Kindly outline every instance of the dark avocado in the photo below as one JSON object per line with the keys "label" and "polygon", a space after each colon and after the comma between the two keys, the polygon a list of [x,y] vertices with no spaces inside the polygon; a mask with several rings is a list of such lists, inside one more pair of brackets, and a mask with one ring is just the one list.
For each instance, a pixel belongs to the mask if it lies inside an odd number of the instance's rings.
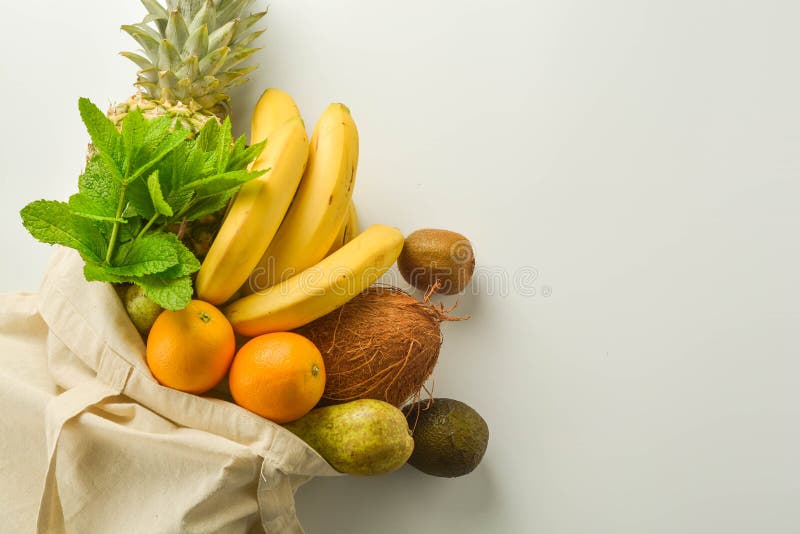
{"label": "dark avocado", "polygon": [[456,477],[465,475],[473,471],[481,461],[487,448],[489,434],[487,422],[473,409],[465,403],[443,397],[418,402],[405,407],[403,411],[406,416],[414,441],[414,450],[407,463],[428,474],[441,477]]}

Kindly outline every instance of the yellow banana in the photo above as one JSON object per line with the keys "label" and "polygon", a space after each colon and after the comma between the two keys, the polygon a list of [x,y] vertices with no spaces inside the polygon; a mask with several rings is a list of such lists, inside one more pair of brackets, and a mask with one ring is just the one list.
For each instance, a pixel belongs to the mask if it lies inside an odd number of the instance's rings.
{"label": "yellow banana", "polygon": [[249,278],[249,292],[259,292],[298,273],[322,260],[331,247],[346,216],[354,185],[358,158],[358,134],[356,126],[347,107],[341,104],[331,104],[317,122],[311,140],[307,167],[293,202],[278,232],[256,268]]}
{"label": "yellow banana", "polygon": [[349,242],[360,234],[360,228],[357,210],[354,203],[351,201],[348,212],[347,225],[345,230],[344,243],[345,244]]}
{"label": "yellow banana", "polygon": [[275,88],[270,88],[264,91],[255,107],[251,121],[251,134],[250,143],[255,144],[269,138],[276,129],[291,118],[302,116],[293,98],[285,92]]}
{"label": "yellow banana", "polygon": [[270,169],[265,175],[245,183],[240,189],[201,267],[196,280],[196,288],[199,299],[218,305],[225,302],[246,282],[275,235],[290,205],[306,166],[308,151],[308,140],[304,124],[298,116],[285,122],[270,135],[267,145],[253,164],[252,169]]}
{"label": "yellow banana", "polygon": [[[254,265],[252,255],[260,257],[262,240],[265,251],[288,208],[280,194],[281,201],[273,203],[269,196],[279,189],[290,189],[289,203],[298,185],[293,172],[277,172],[271,171],[240,190],[227,212],[225,221],[201,268],[196,285],[199,297],[219,305],[230,298],[238,288],[230,289],[237,283],[242,286]],[[270,139],[279,127],[288,121],[301,115],[293,98],[287,93],[275,88],[269,88],[263,92],[254,109],[251,124],[251,144],[267,140],[269,144],[253,163],[251,169],[261,170],[272,168],[279,153],[277,143],[285,144],[288,140]],[[242,228],[250,225],[250,232],[264,231],[258,237],[249,253],[244,252],[243,246],[249,246],[241,233]],[[296,137],[300,130],[295,124],[284,136]],[[246,258],[243,263],[233,257],[243,254]],[[259,209],[266,210],[262,219],[258,214]],[[268,185],[261,187],[266,180]]]}
{"label": "yellow banana", "polygon": [[348,214],[338,233],[334,243],[324,257],[328,256],[353,239],[359,232],[358,218],[355,206],[352,200],[351,201],[348,210]]}
{"label": "yellow banana", "polygon": [[249,295],[231,303],[224,310],[235,331],[243,336],[255,336],[270,332],[290,330],[304,325],[332,311],[346,303],[372,284],[391,267],[401,252],[404,242],[404,236],[397,228],[381,225],[373,225],[340,249],[314,266],[262,292]]}
{"label": "yellow banana", "polygon": [[342,247],[345,243],[345,239],[347,228],[347,218],[342,225],[335,239],[333,244],[325,256],[326,257],[330,255]]}

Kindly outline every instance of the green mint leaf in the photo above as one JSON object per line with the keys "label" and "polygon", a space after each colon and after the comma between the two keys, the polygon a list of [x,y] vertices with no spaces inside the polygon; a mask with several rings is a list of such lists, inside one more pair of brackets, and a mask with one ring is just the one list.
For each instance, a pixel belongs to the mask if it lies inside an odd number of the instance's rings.
{"label": "green mint leaf", "polygon": [[138,216],[148,220],[154,216],[156,211],[152,201],[149,188],[147,183],[144,179],[140,178],[126,185],[126,198],[131,207]]}
{"label": "green mint leaf", "polygon": [[178,264],[157,275],[163,278],[176,278],[186,276],[198,271],[201,265],[194,253],[187,248],[174,234],[164,234],[174,236],[175,242],[175,250],[178,256]]}
{"label": "green mint leaf", "polygon": [[106,268],[107,272],[113,275],[137,277],[159,273],[177,265],[179,261],[173,239],[166,234],[160,234],[156,233],[143,236],[119,247],[116,253],[111,265]]}
{"label": "green mint leaf", "polygon": [[164,198],[159,177],[159,171],[155,170],[147,179],[147,184],[151,200],[155,210],[158,214],[170,217],[173,215],[173,211],[171,207]]}
{"label": "green mint leaf", "polygon": [[[233,170],[245,168],[260,155],[267,144],[266,140],[246,148],[244,148],[245,141],[244,136],[240,136],[233,148],[226,170]],[[242,147],[239,146],[241,140]]]}
{"label": "green mint leaf", "polygon": [[117,217],[117,212],[120,194],[120,183],[113,178],[104,159],[96,155],[88,162],[85,172],[80,176],[78,184],[79,192],[68,199],[71,211],[76,215],[98,221],[127,223],[126,217]]}
{"label": "green mint leaf", "polygon": [[120,184],[124,183],[124,177],[122,171],[120,170],[121,166],[125,162],[120,162],[121,157],[117,158],[102,151],[97,154],[105,163],[111,174],[113,180]]}
{"label": "green mint leaf", "polygon": [[159,178],[164,196],[167,197],[169,192],[175,188],[175,183],[182,183],[185,164],[190,147],[193,143],[188,141],[181,144],[172,151],[163,159],[158,164],[155,168],[159,173]]}
{"label": "green mint leaf", "polygon": [[191,300],[193,293],[192,282],[190,276],[180,276],[172,278],[162,278],[154,276],[133,277],[110,274],[105,266],[88,261],[84,267],[84,275],[87,281],[95,281],[113,283],[134,283],[142,287],[149,297],[165,309],[178,310],[185,308]]}
{"label": "green mint leaf", "polygon": [[114,283],[124,283],[130,281],[131,278],[112,274],[107,271],[105,266],[88,260],[84,266],[84,275],[87,281],[94,281]]}
{"label": "green mint leaf", "polygon": [[187,276],[169,279],[161,278],[153,276],[147,276],[136,280],[135,283],[141,286],[145,291],[146,295],[162,307],[169,310],[180,310],[186,307],[192,299],[193,291],[191,278]]}
{"label": "green mint leaf", "polygon": [[231,189],[236,189],[245,183],[268,172],[268,170],[255,171],[251,172],[244,170],[238,170],[234,171],[230,171],[196,180],[185,185],[183,189],[195,190],[196,199],[203,199],[215,195],[224,193]]}
{"label": "green mint leaf", "polygon": [[142,176],[173,150],[186,141],[189,134],[188,130],[181,129],[177,129],[165,138],[152,153],[148,154],[147,162],[138,167],[126,181],[126,183],[130,183],[138,178]]}
{"label": "green mint leaf", "polygon": [[128,223],[120,225],[119,229],[118,238],[120,244],[124,244],[136,238],[139,234],[144,226],[145,222],[141,217],[132,216],[127,219]]}
{"label": "green mint leaf", "polygon": [[138,154],[141,150],[147,127],[147,124],[140,110],[135,108],[125,116],[122,121],[122,141],[124,153],[124,162],[122,172],[123,176],[130,176],[132,167],[137,163]]}
{"label": "green mint leaf", "polygon": [[104,239],[97,225],[92,221],[77,216],[72,213],[68,204],[56,201],[38,200],[27,205],[20,212],[24,225],[34,238],[45,243],[62,245],[77,250],[84,259],[90,261],[100,262],[105,252]]}
{"label": "green mint leaf", "polygon": [[[148,276],[169,279],[177,278],[189,275],[200,269],[200,263],[194,255],[180,240],[174,233],[165,232],[147,234],[127,246],[121,246],[118,255],[124,259],[125,266],[120,266],[118,261],[113,267],[104,266],[107,276],[124,277],[125,281],[136,282],[137,277]],[[173,264],[165,269],[160,268],[169,263]],[[145,260],[137,262],[137,258]],[[144,268],[151,272],[144,272]]]}
{"label": "green mint leaf", "polygon": [[[203,176],[207,176],[217,174],[216,168],[217,168],[215,156],[214,152],[207,152],[202,154],[203,158],[203,164],[201,168],[200,175]],[[189,177],[190,179],[195,177]]]}
{"label": "green mint leaf", "polygon": [[78,180],[79,194],[94,206],[92,213],[115,218],[121,192],[121,183],[114,179],[114,172],[110,169],[106,160],[96,155],[89,161],[85,170]]}
{"label": "green mint leaf", "polygon": [[177,214],[182,214],[190,207],[195,195],[193,190],[181,191],[179,190],[170,192],[167,198],[168,204],[173,207],[174,212]]}
{"label": "green mint leaf", "polygon": [[136,217],[138,215],[134,207],[129,203],[125,206],[125,207],[122,214],[122,217],[127,219],[132,217]]}
{"label": "green mint leaf", "polygon": [[220,132],[220,127],[216,120],[211,119],[206,122],[196,138],[196,144],[198,148],[204,152],[211,152],[215,150],[218,144],[218,140]]}
{"label": "green mint leaf", "polygon": [[246,167],[264,146],[247,147],[245,137],[233,140],[230,121],[209,120],[196,139],[190,139],[188,130],[172,130],[170,118],[146,119],[139,110],[132,110],[119,124],[114,124],[88,99],[80,99],[79,108],[93,144],[92,156],[78,182],[78,192],[70,197],[69,202],[36,201],[20,211],[25,227],[40,241],[76,248],[86,262],[84,272],[86,279],[106,282],[139,284],[155,300],[165,308],[178,309],[185,307],[192,297],[192,274],[199,270],[201,264],[175,234],[159,230],[186,219],[191,220],[222,209],[243,183],[262,174],[247,172]]}
{"label": "green mint leaf", "polygon": [[185,183],[199,176],[206,174],[211,171],[206,169],[213,166],[208,163],[209,159],[206,154],[201,149],[198,143],[191,143],[190,147],[187,152],[183,167],[181,170],[180,179],[174,182],[173,189],[178,189]]}
{"label": "green mint leaf", "polygon": [[153,119],[148,122],[145,134],[142,140],[142,151],[149,153],[153,153],[157,148],[165,139],[170,132],[171,122],[170,118],[166,116]]}
{"label": "green mint leaf", "polygon": [[[184,218],[190,221],[224,208],[228,201],[244,183],[266,173],[266,170],[251,172],[247,171],[248,166],[264,147],[264,142],[248,148],[243,136],[232,142],[229,120],[220,125],[213,121],[208,121],[195,140],[184,145],[185,153],[183,169],[173,173],[169,181],[170,191],[163,194],[176,214],[175,219],[166,223],[177,224]],[[168,182],[160,175],[162,187]],[[221,168],[223,172],[216,172]]]}
{"label": "green mint leaf", "polygon": [[231,154],[231,158],[247,149],[247,141],[245,135],[241,135],[237,138],[236,138],[230,150]]}
{"label": "green mint leaf", "polygon": [[228,161],[230,157],[232,141],[231,124],[230,118],[228,116],[224,121],[220,130],[220,134],[217,140],[217,145],[215,153],[217,165],[215,170],[217,174],[222,173],[228,168]]}
{"label": "green mint leaf", "polygon": [[98,107],[85,98],[79,98],[79,112],[89,134],[93,144],[99,152],[104,153],[114,161],[117,166],[120,164],[120,156],[121,136],[114,124]]}
{"label": "green mint leaf", "polygon": [[230,198],[232,198],[239,189],[235,188],[216,196],[200,200],[192,204],[191,208],[187,209],[184,215],[187,221],[194,221],[206,215],[215,213],[226,206]]}
{"label": "green mint leaf", "polygon": [[123,224],[127,224],[127,219],[121,217],[117,218],[113,213],[109,215],[102,206],[95,202],[84,194],[79,193],[70,197],[68,204],[71,211],[74,215],[92,220],[104,222],[117,222]]}

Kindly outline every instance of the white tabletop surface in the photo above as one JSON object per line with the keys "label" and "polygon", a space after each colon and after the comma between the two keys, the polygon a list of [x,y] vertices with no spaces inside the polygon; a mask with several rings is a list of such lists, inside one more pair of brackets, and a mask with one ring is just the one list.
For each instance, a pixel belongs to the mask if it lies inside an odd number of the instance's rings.
{"label": "white tabletop surface", "polygon": [[[446,339],[435,375],[435,396],[458,398],[475,407],[489,423],[492,438],[484,461],[472,475],[456,479],[436,479],[408,467],[386,477],[317,479],[298,490],[297,508],[308,533],[712,533],[798,533],[800,489],[800,103],[800,4],[795,1],[649,0],[342,1],[272,0],[259,70],[249,85],[234,93],[236,130],[247,132],[250,111],[260,91],[272,85],[293,93],[310,128],[328,102],[348,104],[361,130],[361,158],[355,197],[363,223],[386,222],[409,232],[424,226],[461,231],[475,242],[480,276],[459,308],[471,321],[446,325]],[[2,250],[0,292],[35,291],[50,250],[25,234],[18,209],[36,198],[66,199],[74,190],[88,140],[76,110],[81,95],[104,106],[129,95],[135,68],[115,52],[136,47],[118,26],[141,19],[143,8],[137,1],[82,0],[78,2],[8,3],[0,20],[2,129],[0,147]]]}

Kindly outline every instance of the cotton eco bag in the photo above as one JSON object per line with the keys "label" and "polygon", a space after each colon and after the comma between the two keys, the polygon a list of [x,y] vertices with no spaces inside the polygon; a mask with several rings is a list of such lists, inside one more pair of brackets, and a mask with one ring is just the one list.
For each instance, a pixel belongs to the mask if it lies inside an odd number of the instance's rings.
{"label": "cotton eco bag", "polygon": [[[145,346],[111,285],[84,280],[82,259],[71,249],[59,248],[49,266],[38,297],[38,316],[30,319],[42,323],[48,371],[58,390],[44,409],[46,445],[43,488],[38,515],[38,533],[140,532],[171,533],[303,532],[294,509],[294,490],[314,476],[338,475],[317,453],[289,431],[222,398],[192,395],[158,385],[145,364]],[[0,350],[15,342],[15,332],[6,325],[0,335]]]}

